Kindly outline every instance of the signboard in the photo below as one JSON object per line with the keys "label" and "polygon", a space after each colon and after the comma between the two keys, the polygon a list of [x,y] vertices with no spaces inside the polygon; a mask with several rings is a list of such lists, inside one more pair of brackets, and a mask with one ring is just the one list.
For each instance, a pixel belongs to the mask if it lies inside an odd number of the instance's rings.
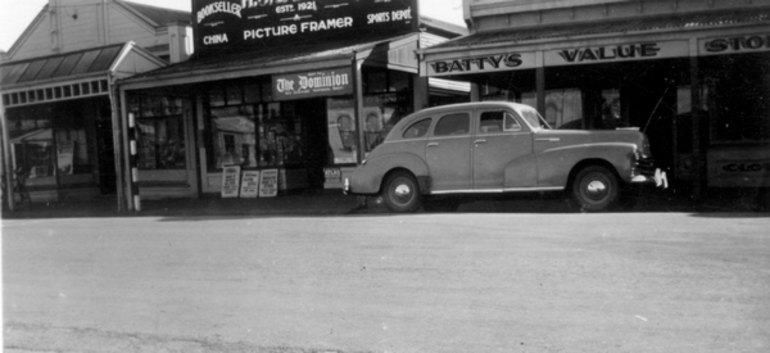
{"label": "signboard", "polygon": [[223,173],[221,194],[222,198],[237,198],[239,194],[240,178],[240,166],[227,166],[223,168]]}
{"label": "signboard", "polygon": [[278,190],[278,169],[271,169],[267,170],[262,170],[260,174],[259,183],[259,197],[276,197]]}
{"label": "signboard", "polygon": [[732,149],[710,150],[708,153],[708,185],[715,187],[770,187],[770,150],[766,147],[746,147],[739,149]]}
{"label": "signboard", "polygon": [[704,39],[699,40],[699,55],[704,56],[741,53],[760,52],[765,52],[770,51],[770,34],[753,34],[748,35],[743,35],[727,36]]}
{"label": "signboard", "polygon": [[193,0],[193,23],[196,50],[203,54],[218,52],[222,50],[238,50],[292,45],[299,43],[305,44],[325,39],[336,38],[346,34],[360,36],[386,34],[396,35],[417,29],[418,17],[416,0],[221,0]]}
{"label": "signboard", "polygon": [[495,54],[470,58],[440,60],[429,62],[427,66],[428,76],[432,77],[495,72],[536,68],[536,57],[534,52],[528,52],[526,53],[509,53]]}
{"label": "signboard", "polygon": [[348,95],[353,94],[353,79],[352,68],[339,68],[341,69],[316,71],[297,74],[273,75],[272,79],[274,96],[276,100],[302,99],[306,98],[339,95]]}
{"label": "signboard", "polygon": [[545,51],[544,56],[545,66],[559,66],[583,64],[593,64],[611,62],[631,61],[646,60],[689,56],[689,47],[687,41],[664,41],[662,42],[650,42],[623,44],[617,45],[595,46],[577,48],[573,48]]}
{"label": "signboard", "polygon": [[326,183],[341,183],[342,181],[342,172],[340,168],[324,168],[325,180]]}
{"label": "signboard", "polygon": [[256,198],[259,193],[259,185],[260,171],[243,171],[242,176],[240,194],[240,198]]}

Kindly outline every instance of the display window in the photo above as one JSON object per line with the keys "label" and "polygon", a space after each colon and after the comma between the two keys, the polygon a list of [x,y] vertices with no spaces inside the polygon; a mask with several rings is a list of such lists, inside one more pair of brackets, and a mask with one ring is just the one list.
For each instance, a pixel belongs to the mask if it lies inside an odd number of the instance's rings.
{"label": "display window", "polygon": [[142,170],[186,169],[186,152],[184,126],[184,122],[182,114],[182,100],[178,98],[162,97],[151,95],[137,95],[129,98],[128,110],[135,114],[137,137],[137,168]]}
{"label": "display window", "polygon": [[711,142],[716,143],[765,143],[770,140],[770,100],[767,95],[770,91],[770,53],[756,54],[724,55],[701,58],[699,64],[704,86],[703,91],[704,108],[711,123]]}
{"label": "display window", "polygon": [[305,152],[302,121],[295,115],[294,102],[269,102],[269,86],[260,82],[240,85],[234,84],[223,87],[214,87],[209,90],[207,128],[211,131],[209,135],[208,164],[211,169],[221,169],[227,166],[239,165],[243,168],[262,168],[303,165]]}
{"label": "display window", "polygon": [[14,169],[19,169],[23,172],[28,173],[28,178],[32,179],[79,174],[88,174],[92,172],[92,165],[89,144],[89,135],[86,128],[88,117],[83,116],[83,105],[77,101],[52,105],[44,105],[32,107],[18,108],[8,110],[9,133],[13,158]]}

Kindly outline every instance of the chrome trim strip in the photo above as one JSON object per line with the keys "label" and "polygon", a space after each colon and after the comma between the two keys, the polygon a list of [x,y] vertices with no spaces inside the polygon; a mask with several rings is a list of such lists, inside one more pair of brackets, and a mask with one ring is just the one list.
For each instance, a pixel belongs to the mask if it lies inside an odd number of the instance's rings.
{"label": "chrome trim strip", "polygon": [[565,189],[565,187],[516,187],[514,188],[492,189],[481,189],[473,190],[475,189],[456,190],[431,191],[431,195],[452,194],[471,194],[494,193],[519,192],[526,192],[549,191],[560,191]]}

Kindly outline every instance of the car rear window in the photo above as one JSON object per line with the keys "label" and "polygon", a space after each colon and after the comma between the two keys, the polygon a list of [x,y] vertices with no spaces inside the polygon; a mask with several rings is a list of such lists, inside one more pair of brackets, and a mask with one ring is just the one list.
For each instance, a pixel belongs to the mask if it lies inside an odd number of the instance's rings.
{"label": "car rear window", "polygon": [[447,136],[468,134],[470,130],[470,115],[467,113],[458,113],[454,114],[443,116],[436,125],[434,132],[434,136]]}
{"label": "car rear window", "polygon": [[417,138],[425,136],[429,128],[431,123],[431,119],[427,118],[414,123],[407,128],[403,134],[403,138],[408,139],[413,138]]}

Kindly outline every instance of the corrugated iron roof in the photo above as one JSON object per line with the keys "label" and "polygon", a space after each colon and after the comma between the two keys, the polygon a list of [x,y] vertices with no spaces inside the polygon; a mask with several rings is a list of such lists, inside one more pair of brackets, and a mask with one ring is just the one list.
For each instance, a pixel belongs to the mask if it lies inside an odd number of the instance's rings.
{"label": "corrugated iron roof", "polygon": [[69,53],[19,61],[0,64],[1,79],[0,84],[7,85],[65,77],[106,71],[114,62],[124,44],[117,44],[104,47]]}
{"label": "corrugated iron roof", "polygon": [[153,6],[120,0],[114,0],[117,2],[137,12],[151,21],[154,22],[157,27],[165,27],[166,24],[175,22],[192,23],[191,13],[184,11]]}
{"label": "corrugated iron roof", "polygon": [[682,14],[641,18],[630,18],[599,22],[584,23],[537,27],[522,29],[509,29],[477,33],[445,42],[427,49],[427,53],[434,49],[459,47],[478,46],[502,43],[518,43],[558,38],[572,38],[586,36],[618,33],[627,34],[651,31],[699,28],[750,23],[770,23],[770,8],[756,8],[748,10],[741,10]]}

